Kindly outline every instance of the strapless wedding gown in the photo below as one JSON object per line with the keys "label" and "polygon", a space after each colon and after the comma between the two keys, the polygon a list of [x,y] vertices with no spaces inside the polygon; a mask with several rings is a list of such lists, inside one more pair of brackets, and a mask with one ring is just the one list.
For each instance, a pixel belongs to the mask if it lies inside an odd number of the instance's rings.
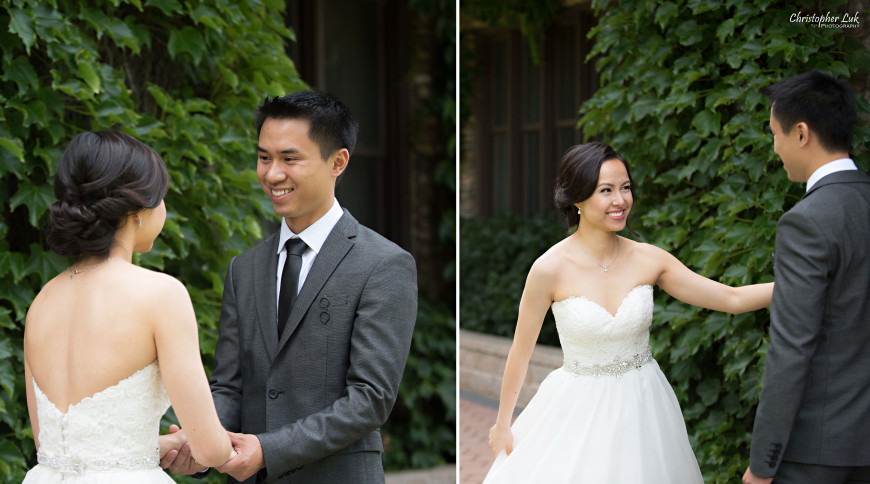
{"label": "strapless wedding gown", "polygon": [[39,440],[38,465],[29,471],[24,480],[24,484],[118,484],[172,484],[173,480],[159,467],[158,445],[159,423],[170,404],[161,379],[159,367],[156,360],[129,377],[69,407],[67,413],[62,413],[45,395],[33,380],[39,426]]}
{"label": "strapless wedding gown", "polygon": [[573,297],[551,304],[564,356],[563,366],[551,372],[541,384],[537,393],[512,425],[514,447],[510,457],[503,450],[497,457],[483,483],[555,483],[686,484],[704,483],[689,441],[679,405],[672,389],[650,353],[649,332],[653,309],[652,285],[636,286],[627,294],[615,315],[585,297]]}

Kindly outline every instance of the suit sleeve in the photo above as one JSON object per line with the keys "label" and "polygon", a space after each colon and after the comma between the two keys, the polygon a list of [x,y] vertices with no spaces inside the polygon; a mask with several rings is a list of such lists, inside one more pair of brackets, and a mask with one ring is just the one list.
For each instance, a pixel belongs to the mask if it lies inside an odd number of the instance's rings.
{"label": "suit sleeve", "polygon": [[416,267],[413,258],[407,252],[397,252],[383,260],[374,268],[364,286],[356,312],[350,343],[350,357],[345,394],[323,410],[276,430],[257,435],[261,444],[270,478],[333,454],[375,430],[386,422],[394,404],[407,360],[416,319],[417,301]]}
{"label": "suit sleeve", "polygon": [[777,227],[775,261],[775,284],[771,309],[770,339],[762,394],[757,410],[751,449],[750,468],[758,477],[773,477],[778,469],[805,394],[812,360],[816,350],[822,329],[825,302],[829,283],[829,268],[833,266],[832,251],[825,234],[813,219],[794,209],[782,216]]}
{"label": "suit sleeve", "polygon": [[225,429],[235,432],[239,432],[241,428],[241,413],[242,391],[241,364],[238,321],[234,283],[232,274],[235,257],[230,262],[225,280],[219,326],[219,334],[215,351],[214,366],[210,379],[210,384],[216,409],[221,422]]}

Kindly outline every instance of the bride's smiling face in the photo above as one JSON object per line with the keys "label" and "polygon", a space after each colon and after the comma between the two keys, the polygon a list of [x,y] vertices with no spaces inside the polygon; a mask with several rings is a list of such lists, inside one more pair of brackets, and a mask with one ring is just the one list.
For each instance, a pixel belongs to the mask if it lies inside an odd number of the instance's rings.
{"label": "bride's smiling face", "polygon": [[633,197],[631,191],[631,182],[625,166],[620,160],[610,159],[601,164],[598,183],[592,195],[587,199],[575,205],[581,210],[580,226],[590,228],[595,227],[609,231],[619,231],[624,229],[633,203]]}

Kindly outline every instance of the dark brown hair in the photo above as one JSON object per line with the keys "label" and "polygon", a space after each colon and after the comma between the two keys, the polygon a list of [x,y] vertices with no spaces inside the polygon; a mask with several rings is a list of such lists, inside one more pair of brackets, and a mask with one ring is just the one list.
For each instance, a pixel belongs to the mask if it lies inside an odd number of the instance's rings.
{"label": "dark brown hair", "polygon": [[168,175],[164,162],[154,150],[127,134],[116,131],[82,132],[72,139],[60,159],[54,181],[54,193],[58,200],[50,208],[50,225],[46,241],[49,247],[60,255],[107,255],[114,240],[115,233],[128,215],[144,208],[157,208],[168,190]]}

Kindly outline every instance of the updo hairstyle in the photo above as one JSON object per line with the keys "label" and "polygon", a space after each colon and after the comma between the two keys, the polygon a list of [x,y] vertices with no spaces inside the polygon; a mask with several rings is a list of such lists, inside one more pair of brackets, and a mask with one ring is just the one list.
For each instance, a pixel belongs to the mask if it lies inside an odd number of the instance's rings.
{"label": "updo hairstyle", "polygon": [[[565,217],[566,222],[569,227],[578,225],[580,220],[575,203],[582,202],[592,196],[599,182],[600,169],[604,162],[615,159],[623,162],[631,184],[631,193],[634,200],[637,200],[627,160],[605,143],[592,142],[574,146],[568,149],[563,156],[559,168],[554,190],[554,204]],[[626,227],[635,234],[627,222]]]}
{"label": "updo hairstyle", "polygon": [[91,255],[106,256],[114,241],[115,232],[126,221],[126,217],[145,208],[152,209],[158,207],[166,194],[168,186],[168,175],[164,162],[154,150],[131,136],[119,131],[82,132],[72,139],[60,159],[54,181],[54,193],[58,200],[50,208],[50,226],[46,239],[48,246],[60,255]]}

